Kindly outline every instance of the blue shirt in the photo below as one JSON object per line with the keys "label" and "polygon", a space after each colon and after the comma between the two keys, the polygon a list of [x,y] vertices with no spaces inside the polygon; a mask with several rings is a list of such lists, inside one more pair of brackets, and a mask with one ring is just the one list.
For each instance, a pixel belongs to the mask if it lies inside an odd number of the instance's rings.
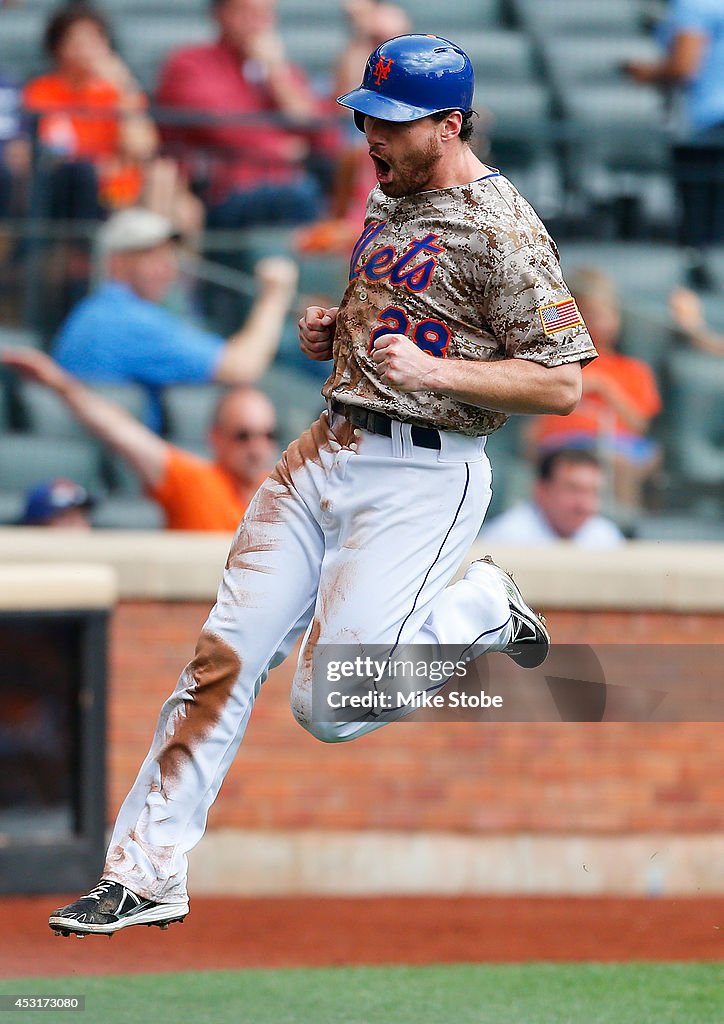
{"label": "blue shirt", "polygon": [[106,281],[92,294],[79,303],[60,328],[53,345],[53,356],[67,371],[88,382],[105,383],[140,383],[147,388],[149,395],[148,423],[157,431],[161,425],[160,389],[169,384],[206,382],[213,379],[224,347],[224,339],[179,318],[159,305],[139,297],[127,285],[114,281]]}
{"label": "blue shirt", "polygon": [[673,0],[670,12],[665,24],[667,46],[676,35],[686,32],[690,32],[706,36],[701,67],[685,87],[687,129],[694,132],[704,131],[724,122],[724,3],[720,0]]}

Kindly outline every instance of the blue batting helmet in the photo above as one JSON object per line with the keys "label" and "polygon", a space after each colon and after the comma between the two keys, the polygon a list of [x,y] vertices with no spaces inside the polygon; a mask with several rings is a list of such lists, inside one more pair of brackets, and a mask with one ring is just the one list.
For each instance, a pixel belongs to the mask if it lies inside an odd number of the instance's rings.
{"label": "blue batting helmet", "polygon": [[354,110],[356,126],[363,132],[365,115],[393,122],[413,121],[444,110],[461,110],[464,114],[471,110],[474,90],[474,73],[469,57],[460,47],[446,39],[432,35],[410,34],[395,37],[382,43],[369,57],[361,86],[339,97],[336,102]]}

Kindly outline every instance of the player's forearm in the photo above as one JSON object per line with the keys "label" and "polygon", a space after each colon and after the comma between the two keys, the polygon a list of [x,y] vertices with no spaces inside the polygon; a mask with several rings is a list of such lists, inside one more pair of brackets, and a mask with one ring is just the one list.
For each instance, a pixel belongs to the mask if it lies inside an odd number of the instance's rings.
{"label": "player's forearm", "polygon": [[450,359],[435,360],[429,380],[430,390],[469,404],[505,413],[566,415],[573,411],[581,397],[581,370],[578,362],[550,368],[529,360],[515,359],[487,362]]}

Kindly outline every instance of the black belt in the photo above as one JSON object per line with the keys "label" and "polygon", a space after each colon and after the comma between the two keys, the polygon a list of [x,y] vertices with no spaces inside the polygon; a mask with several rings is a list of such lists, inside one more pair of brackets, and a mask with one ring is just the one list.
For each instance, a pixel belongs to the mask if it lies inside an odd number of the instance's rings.
{"label": "black belt", "polygon": [[[399,422],[382,413],[346,404],[332,400],[332,411],[342,415],[354,426],[374,434],[392,437],[392,422]],[[435,429],[411,425],[411,438],[413,445],[429,449],[440,450],[441,446],[439,431]]]}

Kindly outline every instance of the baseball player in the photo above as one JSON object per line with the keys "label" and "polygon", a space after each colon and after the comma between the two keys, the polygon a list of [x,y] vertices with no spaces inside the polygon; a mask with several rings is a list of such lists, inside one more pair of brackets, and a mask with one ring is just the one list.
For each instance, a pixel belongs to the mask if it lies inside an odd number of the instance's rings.
{"label": "baseball player", "polygon": [[60,934],[110,933],[135,923],[166,925],[188,914],[187,855],[203,834],[208,812],[235,755],[266,673],[303,636],[291,697],[293,714],[312,735],[326,742],[350,741],[401,716],[399,710],[340,723],[319,722],[312,714],[313,653],[317,644],[381,644],[391,651],[409,643],[469,645],[504,651],[524,666],[540,664],[547,651],[548,633],[505,572],[488,560],[476,561],[457,584],[447,585],[478,532],[492,493],[485,439],[513,413],[569,413],[581,395],[581,365],[597,354],[560,273],[556,250],[542,223],[508,180],[478,160],[469,147],[474,83],[470,59],[457,45],[436,36],[404,35],[381,44],[369,58],[361,87],[339,98],[367,139],[378,183],[370,195],[364,228],[351,255],[349,285],[338,309],[309,308],[299,324],[301,347],[311,359],[335,359],[323,392],[329,408],[286,452],[253,499],[232,544],[216,602],[176,688],[163,708],[150,751],[118,815],[101,881],[91,892],[51,915],[50,926]]}

